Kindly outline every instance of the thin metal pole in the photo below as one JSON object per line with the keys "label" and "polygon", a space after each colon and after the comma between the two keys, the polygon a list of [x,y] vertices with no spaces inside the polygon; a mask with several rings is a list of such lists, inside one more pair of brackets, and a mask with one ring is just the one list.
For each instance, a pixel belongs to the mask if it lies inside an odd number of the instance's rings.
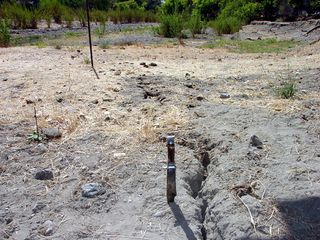
{"label": "thin metal pole", "polygon": [[90,17],[89,12],[89,5],[88,0],[86,0],[86,7],[87,19],[88,29],[89,41],[90,51],[91,65],[94,72],[97,78],[99,79],[99,77],[94,67],[93,58],[92,44],[91,35]]}
{"label": "thin metal pole", "polygon": [[176,170],[175,161],[174,157],[175,153],[174,136],[168,136],[167,139],[168,156],[167,175],[167,203],[174,202],[174,199],[177,194],[176,191]]}

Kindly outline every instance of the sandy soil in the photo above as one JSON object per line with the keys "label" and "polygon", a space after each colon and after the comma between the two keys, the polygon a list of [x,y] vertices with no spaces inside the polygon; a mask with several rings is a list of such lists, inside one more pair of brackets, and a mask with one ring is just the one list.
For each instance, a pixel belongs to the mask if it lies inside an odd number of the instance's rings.
{"label": "sandy soil", "polygon": [[[105,50],[94,48],[96,70],[100,78],[96,78],[90,66],[84,60],[88,54],[88,48],[65,47],[60,50],[52,48],[21,47],[0,49],[1,112],[0,119],[0,239],[135,239],[315,239],[319,238],[320,142],[320,44],[304,45],[281,54],[235,54],[222,49],[213,50],[194,48],[190,39],[185,46],[143,46],[113,47]],[[168,205],[166,201],[166,146],[161,139],[169,133],[176,134],[177,188],[178,193],[175,203]],[[36,108],[40,128],[57,127],[62,133],[62,138],[41,143],[27,142],[27,136],[35,129],[34,104]],[[274,92],[284,81],[296,81],[298,91],[292,100],[281,99]],[[102,183],[106,193],[92,198],[81,197],[81,185],[92,182]],[[33,177],[38,169],[50,169],[54,176],[52,180],[38,180]],[[264,143],[261,149],[250,145],[250,139],[255,134]],[[224,91],[231,95],[227,100],[219,97]]]}

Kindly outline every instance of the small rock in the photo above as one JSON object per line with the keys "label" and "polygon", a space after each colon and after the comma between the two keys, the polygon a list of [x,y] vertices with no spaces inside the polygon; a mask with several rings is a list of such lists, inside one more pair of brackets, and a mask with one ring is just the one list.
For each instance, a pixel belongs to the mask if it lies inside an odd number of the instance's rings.
{"label": "small rock", "polygon": [[264,148],[263,147],[263,144],[261,140],[255,135],[253,135],[252,137],[251,135],[250,143],[251,145],[260,149]]}
{"label": "small rock", "polygon": [[45,135],[45,137],[49,139],[59,138],[63,135],[62,134],[59,130],[58,128],[44,128],[41,130],[43,135]]}
{"label": "small rock", "polygon": [[145,66],[147,64],[145,62],[141,62],[140,65]]}
{"label": "small rock", "polygon": [[33,149],[32,149],[30,153],[34,155],[41,155],[47,152],[47,147],[44,145],[46,144],[40,143]]}
{"label": "small rock", "polygon": [[55,225],[52,221],[48,220],[44,222],[43,227],[42,225],[43,230],[42,232],[44,236],[48,236],[52,235],[54,231]]}
{"label": "small rock", "polygon": [[204,100],[204,97],[199,95],[199,96],[196,97],[197,100],[200,101]]}
{"label": "small rock", "polygon": [[60,103],[63,102],[64,99],[62,97],[58,97],[57,96],[56,101]]}
{"label": "small rock", "polygon": [[39,212],[44,208],[46,207],[46,204],[42,202],[40,202],[36,203],[36,204],[32,209],[33,214],[34,213],[38,213]]}
{"label": "small rock", "polygon": [[126,156],[126,154],[124,153],[114,153],[113,157],[114,156],[116,158],[120,158]]}
{"label": "small rock", "polygon": [[230,95],[227,93],[221,93],[220,96],[221,99],[225,99],[230,98]]}
{"label": "small rock", "polygon": [[82,196],[85,197],[90,198],[95,197],[95,196],[104,194],[106,191],[102,184],[98,183],[87,183],[82,186]]}
{"label": "small rock", "polygon": [[106,97],[101,100],[104,102],[113,102],[114,100],[114,99],[110,97],[111,98],[108,97]]}
{"label": "small rock", "polygon": [[34,102],[34,101],[30,99],[26,99],[26,104],[33,104]]}
{"label": "small rock", "polygon": [[3,78],[2,81],[8,81],[8,78]]}
{"label": "small rock", "polygon": [[121,71],[120,70],[116,70],[118,71],[115,71],[114,75],[118,76],[121,75]]}
{"label": "small rock", "polygon": [[38,170],[35,174],[35,177],[34,178],[38,180],[46,180],[53,179],[53,172],[51,170],[45,169],[40,169],[42,170]]}
{"label": "small rock", "polygon": [[217,59],[219,60],[217,61],[222,62],[222,59],[220,58]]}
{"label": "small rock", "polygon": [[155,217],[162,217],[166,214],[163,213],[165,212],[159,211],[155,213],[154,216]]}
{"label": "small rock", "polygon": [[151,66],[157,66],[157,64],[153,62],[152,62],[148,65]]}
{"label": "small rock", "polygon": [[188,88],[194,88],[193,84],[191,83],[185,83],[185,86]]}
{"label": "small rock", "polygon": [[93,104],[98,104],[99,102],[97,99],[90,102]]}

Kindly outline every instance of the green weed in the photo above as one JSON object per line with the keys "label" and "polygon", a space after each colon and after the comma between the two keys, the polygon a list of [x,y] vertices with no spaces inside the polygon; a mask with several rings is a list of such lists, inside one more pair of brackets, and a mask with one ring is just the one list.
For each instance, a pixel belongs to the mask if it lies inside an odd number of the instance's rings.
{"label": "green weed", "polygon": [[161,16],[160,22],[159,33],[161,35],[169,38],[178,37],[178,38],[182,37],[183,24],[182,17],[179,15],[173,14],[175,15],[165,15]]}
{"label": "green weed", "polygon": [[10,45],[11,37],[9,27],[7,22],[3,19],[4,20],[0,20],[0,47],[8,47]]}
{"label": "green weed", "polygon": [[297,91],[296,85],[294,83],[286,82],[282,86],[277,89],[277,93],[280,97],[284,99],[288,99],[293,97]]}
{"label": "green weed", "polygon": [[249,40],[230,40],[218,39],[210,43],[208,43],[202,46],[204,48],[225,48],[233,52],[244,53],[265,53],[282,52],[292,48],[298,45],[300,43],[293,41],[279,41],[274,39],[254,40],[255,41]]}

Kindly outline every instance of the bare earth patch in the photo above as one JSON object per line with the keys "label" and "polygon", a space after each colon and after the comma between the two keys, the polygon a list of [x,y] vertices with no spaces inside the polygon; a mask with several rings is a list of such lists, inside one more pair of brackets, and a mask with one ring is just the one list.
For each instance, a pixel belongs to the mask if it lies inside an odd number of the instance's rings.
{"label": "bare earth patch", "polygon": [[[319,236],[320,144],[320,43],[299,46],[285,53],[251,54],[231,53],[223,49],[204,49],[189,47],[193,43],[186,41],[186,46],[129,46],[104,49],[94,48],[95,66],[100,79],[96,79],[89,65],[85,63],[88,53],[88,48],[64,47],[60,50],[52,48],[20,47],[0,49],[0,153],[0,239],[315,239]],[[169,133],[175,133],[177,141],[177,192],[176,203],[169,206],[166,201],[166,147],[160,138]],[[28,142],[27,136],[36,129],[32,110],[35,105],[40,128],[59,128],[63,137],[42,143]],[[275,90],[287,81],[295,82],[298,91],[292,99],[280,99]],[[82,197],[81,185],[92,182],[101,183],[105,192],[93,198]],[[38,169],[50,169],[53,173],[53,180],[37,180],[33,176]],[[255,134],[263,143],[262,148],[251,146],[250,139]],[[221,93],[227,93],[230,98],[221,98]]]}

